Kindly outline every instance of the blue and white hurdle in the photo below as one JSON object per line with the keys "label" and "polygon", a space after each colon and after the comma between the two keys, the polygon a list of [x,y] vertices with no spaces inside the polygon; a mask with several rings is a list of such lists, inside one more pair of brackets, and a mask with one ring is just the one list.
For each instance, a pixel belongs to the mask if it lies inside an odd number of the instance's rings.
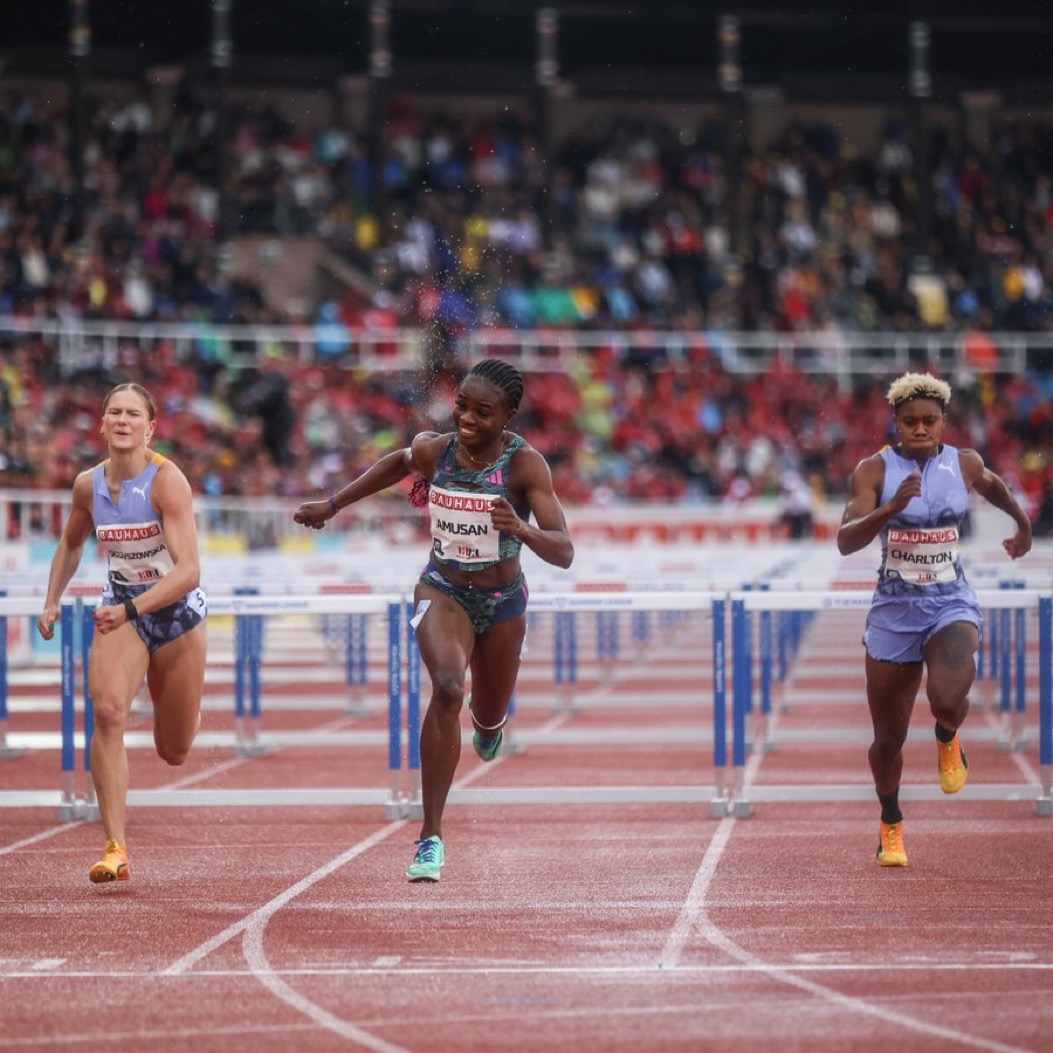
{"label": "blue and white hurdle", "polygon": [[[769,735],[771,713],[774,656],[765,622],[774,613],[796,619],[804,612],[866,610],[871,601],[872,592],[744,590],[730,593],[733,665],[732,745],[733,763],[732,812],[739,816],[749,816],[754,801],[872,800],[874,791],[868,786],[745,786],[745,765],[751,742],[748,732],[748,718],[754,711],[754,681],[759,679],[761,693],[760,710],[765,726],[759,745],[768,751],[775,745]],[[1022,720],[1026,702],[1026,650],[1025,629],[1027,612],[1034,611],[1038,619],[1040,784],[969,784],[968,793],[973,798],[1001,800],[1033,799],[1038,816],[1053,816],[1053,650],[1053,595],[1049,591],[1011,587],[994,590],[977,590],[978,601],[988,614],[985,636],[989,665],[977,674],[999,671],[1003,711],[1007,716],[1015,696],[1017,711]],[[900,794],[906,799],[936,799],[943,796],[937,787],[904,786]],[[753,658],[754,614],[760,614],[761,652],[758,671]],[[1015,612],[1014,652],[1010,653],[1010,613]]]}
{"label": "blue and white hurdle", "polygon": [[[556,690],[571,692],[578,677],[577,618],[582,615],[602,616],[600,663],[615,659],[618,641],[610,619],[624,613],[630,616],[637,645],[649,612],[671,620],[689,613],[709,613],[712,628],[711,639],[699,638],[699,648],[710,647],[713,667],[711,696],[688,700],[702,710],[711,701],[714,780],[709,786],[702,778],[688,786],[617,786],[460,789],[451,792],[450,803],[513,804],[708,803],[712,815],[750,815],[754,800],[870,800],[870,787],[745,787],[744,768],[749,745],[747,719],[753,708],[754,658],[752,614],[759,614],[761,712],[771,713],[773,685],[787,675],[810,613],[827,610],[859,610],[869,605],[870,593],[753,590],[664,592],[540,593],[530,597],[530,612],[553,616],[553,680]],[[211,595],[210,612],[258,626],[264,617],[344,615],[383,618],[386,628],[388,788],[193,790],[131,790],[129,805],[190,806],[380,805],[389,819],[420,813],[420,766],[421,686],[419,656],[410,622],[411,604],[404,595]],[[91,606],[81,602],[63,605],[61,619],[62,785],[58,793],[0,792],[0,806],[57,804],[61,818],[90,817],[95,806],[90,787],[91,706],[85,676],[92,631]],[[977,592],[984,607],[998,612],[1037,609],[1039,632],[1039,694],[1041,785],[970,786],[970,795],[1001,799],[1033,798],[1039,815],[1053,815],[1053,699],[1051,695],[1051,594],[1047,591],[1007,589]],[[242,669],[235,712],[253,726],[241,741],[259,746],[261,635],[256,630],[236,632],[236,661]],[[76,788],[75,647],[79,635],[84,704],[83,776],[88,784],[80,797]],[[38,614],[39,598],[0,599],[0,617]],[[583,741],[570,730],[559,732],[516,730],[517,741]],[[1012,663],[999,651],[1000,670],[1012,665],[1022,681],[1020,657]],[[350,733],[357,744],[371,744],[370,732]],[[337,744],[342,735],[327,733],[313,741]],[[729,727],[727,688],[729,672],[732,685],[731,721]],[[907,795],[923,796],[922,788],[906,788]],[[664,729],[657,728],[651,741],[659,741]],[[732,638],[726,635],[729,612]],[[730,782],[728,743],[731,735]]]}
{"label": "blue and white hurdle", "polygon": [[[386,790],[358,789],[130,790],[129,805],[178,806],[207,805],[221,806],[313,804],[381,804],[388,818],[421,813],[420,776],[421,678],[419,654],[410,620],[413,608],[405,596],[359,595],[264,596],[249,593],[209,598],[210,615],[235,618],[235,753],[249,757],[266,751],[267,739],[259,734],[261,664],[264,660],[260,624],[264,617],[297,615],[384,617],[387,627],[388,763],[390,784]],[[712,612],[713,640],[698,639],[699,649],[712,648],[714,656],[713,713],[714,784],[708,787],[702,778],[688,786],[541,787],[537,788],[458,790],[451,794],[450,802],[505,803],[559,803],[708,802],[715,815],[727,813],[727,756],[725,600],[719,593],[542,594],[531,598],[531,612],[556,615],[552,682],[571,688],[578,676],[577,617],[603,613],[606,624],[602,661],[614,661],[609,621],[628,611],[634,621],[634,640],[639,643],[640,613],[655,611],[672,619],[686,612]],[[61,818],[91,818],[95,814],[90,779],[91,702],[86,679],[91,636],[93,606],[80,601],[63,605],[60,619],[62,716],[61,721],[62,786],[57,799],[51,793],[0,793],[0,806],[58,804]],[[276,740],[309,745],[314,741],[332,744],[350,736],[365,745],[373,732],[296,736],[294,732]],[[40,600],[29,598],[5,602],[11,614],[36,614]],[[647,741],[680,741],[670,729],[655,728]],[[84,733],[78,736],[75,729],[77,695],[83,699]],[[544,732],[521,731],[516,740],[544,741]],[[579,733],[563,731],[562,740],[586,743]],[[81,772],[76,765],[78,738],[83,748]],[[78,688],[76,666],[85,671],[83,686]],[[703,712],[707,701],[700,689],[697,705]],[[78,664],[74,649],[79,638],[81,647]],[[550,733],[547,740],[560,740],[561,732]],[[79,774],[87,785],[75,785]]]}

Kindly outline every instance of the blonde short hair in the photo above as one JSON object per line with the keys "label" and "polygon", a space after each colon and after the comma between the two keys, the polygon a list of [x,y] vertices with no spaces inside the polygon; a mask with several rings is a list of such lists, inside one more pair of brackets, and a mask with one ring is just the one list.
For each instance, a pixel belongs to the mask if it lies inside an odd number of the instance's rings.
{"label": "blonde short hair", "polygon": [[892,382],[886,396],[888,402],[895,408],[907,401],[918,398],[930,399],[939,402],[945,409],[949,403],[952,391],[948,383],[927,373],[907,372]]}

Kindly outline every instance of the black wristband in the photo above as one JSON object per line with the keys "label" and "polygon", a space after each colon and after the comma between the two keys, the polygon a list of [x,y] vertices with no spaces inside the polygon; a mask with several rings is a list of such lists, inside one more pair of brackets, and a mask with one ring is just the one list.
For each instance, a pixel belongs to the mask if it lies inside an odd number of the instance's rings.
{"label": "black wristband", "polygon": [[123,603],[129,622],[137,620],[139,612],[137,610],[133,602],[130,598],[124,598]]}

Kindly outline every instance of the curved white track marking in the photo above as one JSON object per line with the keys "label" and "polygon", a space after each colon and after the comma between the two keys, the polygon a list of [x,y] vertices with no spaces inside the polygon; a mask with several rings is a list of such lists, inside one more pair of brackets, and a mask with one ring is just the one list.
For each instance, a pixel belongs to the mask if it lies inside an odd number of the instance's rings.
{"label": "curved white track marking", "polygon": [[297,896],[337,870],[345,864],[404,828],[409,820],[401,819],[392,822],[320,867],[264,905],[222,931],[164,969],[159,975],[179,975],[185,973],[197,963],[247,929],[259,919],[268,920],[278,910]]}
{"label": "curved white track marking", "polygon": [[283,904],[276,904],[269,914],[257,913],[243,935],[243,949],[245,958],[253,974],[272,994],[319,1026],[376,1053],[410,1053],[405,1048],[385,1041],[328,1012],[297,991],[271,969],[263,948],[263,936],[269,919]]}
{"label": "curved white track marking", "polygon": [[[391,828],[381,831],[303,881],[255,912],[242,924],[227,930],[227,940],[239,929],[243,929],[243,954],[252,974],[275,996],[319,1026],[379,1053],[410,1053],[401,1047],[386,1042],[325,1010],[297,991],[272,969],[263,946],[264,933],[272,917],[301,891],[354,857],[406,825],[407,820],[401,820]],[[499,756],[493,762],[477,765],[453,785],[458,789],[467,786],[508,758]],[[555,717],[544,726],[544,730],[551,730],[565,722],[569,716],[562,714]]]}
{"label": "curved white track marking", "polygon": [[[1035,1053],[1027,1049],[988,1040],[926,1022],[866,1000],[848,996],[798,975],[794,970],[766,962],[742,948],[709,919],[706,908],[706,898],[715,873],[737,821],[734,817],[725,817],[719,824],[700,865],[682,910],[675,923],[659,961],[659,968],[676,969],[689,936],[695,931],[714,947],[750,968],[779,982],[796,988],[849,1011],[875,1017],[883,1023],[954,1042],[959,1046],[985,1050],[995,1053]],[[753,754],[744,774],[744,785],[750,786],[763,758],[763,750]],[[772,721],[778,721],[777,711]]]}

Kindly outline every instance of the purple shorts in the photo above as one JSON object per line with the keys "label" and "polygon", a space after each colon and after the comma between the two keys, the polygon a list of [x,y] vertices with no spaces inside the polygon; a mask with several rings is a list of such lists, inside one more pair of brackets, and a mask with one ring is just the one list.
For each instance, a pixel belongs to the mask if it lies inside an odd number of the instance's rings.
{"label": "purple shorts", "polygon": [[928,595],[916,592],[893,594],[877,591],[868,614],[862,641],[870,657],[876,660],[900,664],[922,662],[924,645],[936,633],[954,622],[967,622],[982,630],[984,619],[974,592],[968,585],[961,585],[954,592]]}

